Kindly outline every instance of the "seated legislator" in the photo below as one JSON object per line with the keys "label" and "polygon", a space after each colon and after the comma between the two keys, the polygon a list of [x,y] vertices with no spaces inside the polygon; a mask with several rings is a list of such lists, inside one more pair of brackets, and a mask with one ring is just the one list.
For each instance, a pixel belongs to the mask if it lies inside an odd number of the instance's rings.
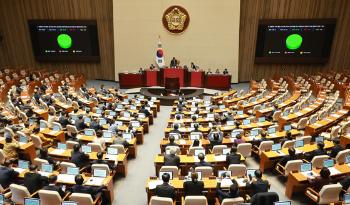
{"label": "seated legislator", "polygon": [[179,125],[178,124],[174,124],[174,126],[173,130],[170,131],[170,133],[182,134],[181,133],[179,130]]}
{"label": "seated legislator", "polygon": [[57,180],[57,176],[55,175],[50,175],[48,181],[49,181],[49,185],[43,187],[42,189],[45,190],[55,191],[58,192],[62,199],[65,195],[65,192],[63,190],[61,186],[59,186],[56,184]]}
{"label": "seated legislator", "polygon": [[191,181],[185,181],[183,185],[184,189],[184,196],[198,196],[203,195],[204,186],[204,182],[202,181],[198,181],[198,174],[196,172],[192,172],[194,173],[191,173]]}
{"label": "seated legislator", "polygon": [[89,156],[86,154],[80,151],[81,146],[78,144],[77,144],[73,146],[73,150],[71,156],[71,162],[75,164],[77,167],[81,168],[88,164],[89,162]]}
{"label": "seated legislator", "polygon": [[248,183],[247,181],[246,187],[247,185],[247,189],[251,189],[253,194],[253,196],[258,193],[267,192],[269,192],[268,191],[270,187],[269,182],[267,180],[263,180],[262,177],[262,172],[260,170],[256,170],[254,173],[255,177],[253,179],[249,174],[250,178]]}
{"label": "seated legislator", "polygon": [[318,142],[317,145],[317,149],[309,153],[307,153],[305,154],[308,160],[309,158],[310,162],[313,158],[313,157],[321,155],[327,155],[326,149],[325,151],[324,148],[325,144],[322,142]]}
{"label": "seated legislator", "polygon": [[198,156],[199,162],[196,162],[194,165],[194,167],[207,166],[213,167],[211,166],[213,165],[207,162],[205,162],[205,155],[202,153],[201,152]]}
{"label": "seated legislator", "polygon": [[208,136],[209,141],[211,141],[214,139],[214,135],[215,133],[219,134],[218,142],[219,141],[223,142],[222,141],[223,137],[223,132],[222,132],[219,130],[218,130],[216,126],[213,126],[211,129],[211,130],[208,135]]}
{"label": "seated legislator", "polygon": [[117,136],[116,137],[113,142],[113,144],[117,144],[122,145],[126,148],[129,147],[130,144],[129,144],[127,140],[122,137],[122,132],[118,132]]}
{"label": "seated legislator", "polygon": [[315,177],[313,176],[309,176],[308,179],[309,182],[311,187],[317,192],[319,192],[322,188],[325,184],[326,185],[330,184],[331,180],[330,175],[331,174],[330,171],[327,167],[323,167],[320,171],[320,175]]}
{"label": "seated legislator", "polygon": [[150,111],[146,109],[144,104],[142,105],[141,106],[141,110],[140,108],[139,113],[142,113],[146,115],[146,117],[149,117],[151,115]]}
{"label": "seated legislator", "polygon": [[212,137],[213,136],[210,140],[209,138],[210,144],[210,148],[213,149],[213,147],[217,145],[221,145],[222,143],[222,138],[220,138],[219,133],[213,133]]}
{"label": "seated legislator", "polygon": [[170,137],[169,135],[169,143],[165,145],[168,146],[180,146],[176,143],[175,142],[175,138],[172,134]]}
{"label": "seated legislator", "polygon": [[236,146],[232,146],[231,150],[229,151],[231,152],[226,155],[226,161],[228,166],[232,164],[240,164],[241,155],[238,153],[237,152],[237,148]]}
{"label": "seated legislator", "polygon": [[3,149],[3,151],[7,159],[17,159],[18,155],[17,149],[20,147],[19,143],[8,134],[5,131],[5,143]]}
{"label": "seated legislator", "polygon": [[104,164],[108,165],[110,169],[114,169],[116,167],[110,163],[109,164],[107,160],[103,160],[103,154],[102,152],[98,152],[96,156],[97,156],[97,160],[93,160],[91,163],[91,165],[94,164]]}
{"label": "seated legislator", "polygon": [[200,147],[201,145],[201,144],[200,140],[196,139],[194,140],[193,141],[193,142],[191,146],[190,147],[190,148],[195,147]]}
{"label": "seated legislator", "polygon": [[12,184],[15,180],[15,179],[19,174],[18,172],[14,171],[13,167],[12,169],[12,164],[10,160],[5,160],[5,161],[3,165],[4,166],[0,166],[0,184],[4,190],[5,189],[8,188],[10,184]]}
{"label": "seated legislator", "polygon": [[261,142],[269,140],[266,138],[267,135],[265,131],[262,131],[260,135],[262,137],[260,139],[256,138],[252,141],[252,144],[258,146],[259,146]]}
{"label": "seated legislator", "polygon": [[94,129],[97,133],[97,131],[102,129],[102,126],[99,124],[98,119],[97,117],[94,117],[91,122],[90,125],[90,129]]}
{"label": "seated legislator", "polygon": [[218,199],[219,197],[220,204],[224,199],[231,198],[236,198],[240,196],[239,193],[239,187],[237,182],[235,181],[237,180],[232,180],[232,184],[233,183],[230,187],[229,192],[223,191],[220,186],[220,183],[218,183],[216,191],[217,195]]}
{"label": "seated legislator", "polygon": [[83,115],[79,115],[77,120],[75,121],[75,125],[78,131],[85,130],[83,129],[87,128],[87,126],[84,122],[83,117]]}
{"label": "seated legislator", "polygon": [[155,195],[159,197],[165,197],[173,199],[175,198],[175,188],[169,184],[170,176],[168,173],[164,173],[162,176],[163,184],[159,185],[156,186],[155,191]]}
{"label": "seated legislator", "polygon": [[49,163],[50,164],[54,165],[56,167],[60,164],[50,156],[48,154],[48,150],[46,148],[42,148],[41,150],[40,148],[39,154],[39,158],[42,159],[47,160]]}
{"label": "seated legislator", "polygon": [[67,112],[63,112],[61,116],[60,118],[59,116],[58,122],[61,124],[62,128],[66,128],[67,125],[71,124],[69,120],[69,113]]}
{"label": "seated legislator", "polygon": [[[196,132],[201,132],[199,129],[199,124],[197,123],[195,123],[193,128],[194,128],[191,132],[191,133]],[[194,115],[193,117],[195,117]]]}
{"label": "seated legislator", "polygon": [[180,165],[180,157],[176,155],[176,150],[173,148],[170,149],[170,154],[165,154],[164,157],[164,166],[175,166],[179,167]]}
{"label": "seated legislator", "polygon": [[340,140],[337,138],[336,137],[333,141],[334,145],[335,145],[331,150],[329,155],[331,156],[329,157],[335,158],[339,152],[344,150],[344,149],[340,144]]}
{"label": "seated legislator", "polygon": [[93,199],[95,199],[95,196],[104,189],[106,188],[105,186],[95,187],[91,186],[87,186],[83,185],[84,179],[81,175],[76,175],[75,178],[75,182],[76,184],[72,186],[69,190],[73,193],[79,193],[90,194]]}
{"label": "seated legislator", "polygon": [[289,147],[291,148],[288,148],[288,151],[289,155],[284,156],[279,162],[280,165],[284,167],[287,163],[287,162],[291,160],[295,160],[297,159],[296,155],[296,151],[293,147]]}
{"label": "seated legislator", "polygon": [[44,176],[42,176],[37,172],[38,166],[33,164],[29,166],[29,172],[25,173],[24,176],[24,185],[28,190],[30,193],[31,194],[32,194],[40,189],[45,185],[47,184],[48,180],[48,178]]}
{"label": "seated legislator", "polygon": [[244,139],[242,139],[242,135],[244,134],[241,133],[237,135],[236,138],[235,138],[233,143],[237,146],[242,143],[245,143]]}
{"label": "seated legislator", "polygon": [[281,140],[280,142],[282,146],[283,146],[283,145],[286,141],[290,141],[293,140],[293,137],[291,132],[289,131],[286,132],[286,137]]}

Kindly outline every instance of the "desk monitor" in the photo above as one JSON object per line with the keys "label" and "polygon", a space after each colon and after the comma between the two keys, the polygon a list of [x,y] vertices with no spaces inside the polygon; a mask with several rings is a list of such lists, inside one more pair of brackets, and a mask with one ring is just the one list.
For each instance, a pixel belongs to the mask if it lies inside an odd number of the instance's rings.
{"label": "desk monitor", "polygon": [[62,204],[60,205],[78,205],[78,203],[77,202],[69,201],[64,201],[60,203]]}
{"label": "desk monitor", "polygon": [[87,117],[84,118],[84,123],[91,123],[91,118]]}
{"label": "desk monitor", "polygon": [[28,138],[25,136],[20,135],[19,140],[19,142],[24,143],[28,143]]}
{"label": "desk monitor", "polygon": [[269,127],[268,130],[268,134],[272,134],[276,133],[276,127]]}
{"label": "desk monitor", "polygon": [[62,128],[58,125],[53,125],[53,126],[52,130],[55,131],[60,131],[61,129]]}
{"label": "desk monitor", "polygon": [[57,149],[64,150],[68,149],[67,148],[67,145],[64,143],[57,143]]}
{"label": "desk monitor", "polygon": [[196,139],[200,140],[201,139],[201,135],[200,134],[192,133],[190,135],[190,140],[196,140]]}
{"label": "desk monitor", "polygon": [[[198,179],[199,181],[202,180],[202,172],[200,171],[196,171],[197,175],[198,175]],[[191,179],[192,173],[193,172],[188,172],[188,179]]]}
{"label": "desk monitor", "polygon": [[240,135],[241,132],[237,130],[233,130],[235,131],[232,131],[231,136],[233,138],[235,138]]}
{"label": "desk monitor", "polygon": [[259,117],[258,121],[261,122],[265,122],[266,118],[265,120],[265,117]]}
{"label": "desk monitor", "polygon": [[124,98],[123,103],[129,104],[129,99],[125,99]]}
{"label": "desk monitor", "polygon": [[257,129],[252,129],[250,132],[250,136],[255,136],[259,135],[259,130]]}
{"label": "desk monitor", "polygon": [[246,175],[249,179],[250,177],[248,176],[255,177],[255,173],[256,169],[247,169],[246,171]]}
{"label": "desk monitor", "polygon": [[107,154],[112,155],[118,155],[118,149],[117,148],[109,147],[107,149]]}
{"label": "desk monitor", "polygon": [[222,150],[222,154],[225,155],[230,154],[231,149],[230,148],[226,148]]}
{"label": "desk monitor", "polygon": [[328,160],[324,160],[323,165],[323,167],[325,167],[329,168],[334,166],[334,160],[332,159],[326,159]]}
{"label": "desk monitor", "polygon": [[274,205],[291,205],[291,201],[277,201],[279,202],[274,202]]}
{"label": "desk monitor", "polygon": [[169,133],[169,137],[172,136],[176,139],[174,140],[179,140],[181,136],[179,133]]}
{"label": "desk monitor", "polygon": [[205,156],[205,150],[203,149],[197,149],[195,150],[194,151],[194,155],[197,156],[201,153],[203,153]]}
{"label": "desk monitor", "polygon": [[131,121],[131,123],[132,127],[136,127],[137,128],[141,126],[141,123],[138,121]]}
{"label": "desk monitor", "polygon": [[159,179],[162,179],[163,174],[168,173],[170,176],[170,180],[174,179],[173,178],[173,172],[169,171],[160,171],[159,174]]}
{"label": "desk monitor", "polygon": [[323,142],[324,142],[324,137],[320,136],[318,137],[316,137],[315,140],[316,143]]}
{"label": "desk monitor", "polygon": [[107,124],[107,120],[103,118],[100,118],[99,121],[99,125],[103,126],[103,125]]}
{"label": "desk monitor", "polygon": [[93,172],[93,177],[97,177],[106,178],[107,176],[107,170],[103,169],[94,169]]}
{"label": "desk monitor", "polygon": [[296,148],[303,147],[304,145],[304,141],[302,140],[296,140],[294,146]]}
{"label": "desk monitor", "polygon": [[85,129],[84,131],[84,135],[89,136],[94,136],[94,130],[92,129]]}
{"label": "desk monitor", "polygon": [[53,172],[53,165],[49,164],[42,164],[41,167],[41,171],[51,173]]}
{"label": "desk monitor", "polygon": [[207,118],[214,118],[214,114],[212,113],[208,113],[207,116]]}
{"label": "desk monitor", "polygon": [[18,167],[22,169],[29,169],[29,161],[22,160],[18,160]]}
{"label": "desk monitor", "polygon": [[103,138],[112,138],[112,132],[110,131],[104,130],[103,133]]}
{"label": "desk monitor", "polygon": [[121,121],[115,121],[114,125],[115,124],[118,126],[122,126],[123,124],[123,122]]}
{"label": "desk monitor", "polygon": [[146,118],[146,117],[145,113],[138,113],[138,118],[142,119]]}
{"label": "desk monitor", "polygon": [[345,195],[344,193],[344,201],[345,205],[349,205],[350,203],[350,193],[346,193]]}
{"label": "desk monitor", "polygon": [[4,204],[4,195],[2,194],[0,194],[0,205]]}
{"label": "desk monitor", "polygon": [[291,125],[285,125],[284,127],[284,131],[288,131],[291,130],[292,126],[291,128]]}
{"label": "desk monitor", "polygon": [[96,114],[101,114],[102,113],[102,109],[96,109]]}
{"label": "desk monitor", "polygon": [[289,111],[284,111],[283,114],[284,117],[287,117],[289,115]]}
{"label": "desk monitor", "polygon": [[117,104],[116,108],[119,109],[123,109],[123,105],[121,104]]}
{"label": "desk monitor", "polygon": [[116,116],[116,112],[114,111],[109,111],[109,116]]}
{"label": "desk monitor", "polygon": [[123,133],[122,135],[125,140],[130,141],[132,138],[132,133]]}
{"label": "desk monitor", "polygon": [[250,120],[248,119],[244,119],[243,121],[243,125],[247,125],[250,124]]}
{"label": "desk monitor", "polygon": [[40,121],[40,128],[42,129],[47,128],[47,124],[44,122]]}
{"label": "desk monitor", "polygon": [[70,175],[79,175],[80,172],[79,167],[67,167],[67,174]]}
{"label": "desk monitor", "polygon": [[92,149],[91,150],[91,146],[86,145],[82,145],[81,148],[82,152],[87,153],[91,153]]}
{"label": "desk monitor", "polygon": [[220,104],[219,109],[225,109],[225,105],[221,105]]}
{"label": "desk monitor", "polygon": [[244,102],[241,104],[246,105],[249,103],[247,101],[242,101]]}
{"label": "desk monitor", "polygon": [[237,113],[237,115],[243,115],[244,114],[243,110],[238,110]]}
{"label": "desk monitor", "polygon": [[272,151],[277,151],[281,150],[282,147],[280,143],[275,143],[277,144],[273,144],[272,147]]}
{"label": "desk monitor", "polygon": [[227,177],[231,177],[232,173],[231,171],[225,170],[218,170],[218,177],[226,178]]}
{"label": "desk monitor", "polygon": [[302,165],[301,163],[300,171],[303,172],[307,172],[312,170],[312,163],[303,163]]}
{"label": "desk monitor", "polygon": [[226,124],[227,126],[231,126],[235,125],[235,121],[227,121]]}
{"label": "desk monitor", "polygon": [[35,123],[35,119],[33,118],[29,118],[29,125],[33,125]]}
{"label": "desk monitor", "polygon": [[131,116],[129,112],[124,112],[123,115],[125,118],[129,118]]}
{"label": "desk monitor", "polygon": [[346,163],[350,163],[350,155],[347,155],[346,158]]}
{"label": "desk monitor", "polygon": [[24,198],[24,205],[40,205],[41,203],[40,199],[34,198]]}
{"label": "desk monitor", "polygon": [[266,108],[266,104],[262,104],[264,105],[261,105],[260,110],[265,109]]}

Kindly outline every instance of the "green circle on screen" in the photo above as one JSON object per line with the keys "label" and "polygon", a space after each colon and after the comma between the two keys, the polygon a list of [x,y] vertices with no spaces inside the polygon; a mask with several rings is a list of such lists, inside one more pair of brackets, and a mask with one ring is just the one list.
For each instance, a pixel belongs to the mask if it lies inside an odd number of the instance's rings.
{"label": "green circle on screen", "polygon": [[57,38],[57,42],[58,44],[61,48],[66,49],[70,48],[72,45],[72,38],[67,34],[60,34]]}
{"label": "green circle on screen", "polygon": [[300,48],[301,45],[303,40],[302,36],[298,34],[292,34],[288,36],[286,40],[286,47],[291,50],[295,50],[299,48]]}

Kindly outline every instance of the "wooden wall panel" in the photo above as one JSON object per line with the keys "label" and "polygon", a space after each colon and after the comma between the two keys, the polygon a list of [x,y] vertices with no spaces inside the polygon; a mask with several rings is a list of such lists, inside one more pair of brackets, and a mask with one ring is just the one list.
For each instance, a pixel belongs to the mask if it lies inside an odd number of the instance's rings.
{"label": "wooden wall panel", "polygon": [[[263,78],[269,78],[276,72],[281,74],[294,73],[298,74],[303,73],[314,73],[320,71],[325,71],[329,69],[335,70],[350,69],[350,42],[349,38],[350,32],[350,0],[241,0],[240,36],[239,63],[239,81],[241,82],[253,79],[259,80]],[[332,51],[328,63],[323,65],[312,65],[306,64],[292,65],[270,64],[254,64],[256,40],[259,19],[264,19],[282,18],[337,18],[337,24],[332,47]]]}
{"label": "wooden wall panel", "polygon": [[[0,67],[7,66],[12,66],[16,67],[22,65],[37,68],[46,68],[50,70],[58,70],[62,72],[83,73],[90,79],[99,79],[114,80],[114,54],[113,31],[113,5],[112,0],[0,0],[0,33],[3,37],[3,41],[0,44]],[[40,63],[35,61],[32,48],[27,22],[28,19],[56,19],[79,20],[90,19],[97,20],[100,52],[101,60],[99,63]]]}

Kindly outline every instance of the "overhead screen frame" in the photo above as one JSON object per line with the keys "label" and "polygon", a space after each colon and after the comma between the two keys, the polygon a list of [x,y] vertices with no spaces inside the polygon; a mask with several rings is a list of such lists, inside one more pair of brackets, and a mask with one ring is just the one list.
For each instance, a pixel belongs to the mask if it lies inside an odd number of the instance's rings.
{"label": "overhead screen frame", "polygon": [[[334,39],[336,30],[337,20],[336,18],[311,18],[309,19],[260,19],[258,23],[258,28],[256,40],[255,53],[255,58],[254,63],[259,64],[324,64],[328,62],[332,50],[332,46]],[[299,57],[269,57],[263,56],[265,39],[265,31],[262,27],[269,25],[279,25],[283,24],[287,25],[298,24],[326,24],[333,25],[333,29],[331,33],[331,39],[328,39],[328,42],[326,42],[323,51],[329,51],[322,57],[303,57],[305,58]],[[262,42],[263,45],[259,45],[259,42]]]}
{"label": "overhead screen frame", "polygon": [[[52,62],[63,63],[67,62],[72,63],[76,62],[79,63],[99,63],[101,59],[100,58],[100,41],[98,31],[99,31],[98,27],[97,20],[93,19],[81,19],[77,20],[57,19],[28,19],[27,21],[28,29],[31,41],[34,58],[39,62],[44,63],[48,63]],[[32,35],[33,31],[32,30],[34,26],[39,24],[49,24],[53,25],[57,24],[57,25],[61,24],[68,25],[80,25],[95,26],[96,29],[93,35],[93,38],[96,38],[96,44],[92,43],[92,50],[96,49],[96,55],[84,56],[50,56],[36,55],[40,53],[40,49],[38,46],[38,40],[36,35]]]}

